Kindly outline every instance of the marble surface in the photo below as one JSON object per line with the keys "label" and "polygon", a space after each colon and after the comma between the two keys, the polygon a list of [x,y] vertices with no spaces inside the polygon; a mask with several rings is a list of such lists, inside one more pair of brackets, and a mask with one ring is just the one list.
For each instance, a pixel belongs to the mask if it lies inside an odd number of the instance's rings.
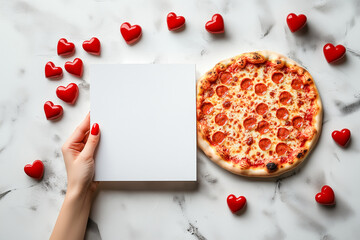
{"label": "marble surface", "polygon": [[[360,239],[360,190],[359,186],[360,150],[360,67],[360,4],[359,0],[347,1],[324,0],[288,1],[245,1],[225,0],[169,1],[163,0],[145,1],[118,1],[106,0],[56,1],[36,0],[32,1],[0,0],[0,50],[1,54],[0,89],[0,239],[47,239],[51,233],[66,191],[66,173],[60,149],[62,144],[90,109],[88,66],[95,63],[196,63],[198,77],[220,60],[247,51],[267,49],[279,52],[301,63],[313,76],[319,89],[324,107],[323,130],[318,144],[306,163],[291,176],[265,181],[254,180],[236,176],[221,169],[207,159],[202,152],[198,151],[198,183],[103,183],[92,208],[87,231],[86,239],[278,239]],[[60,66],[76,57],[83,58],[85,70],[82,80],[66,74],[61,81],[49,81],[44,76],[44,64],[50,60]],[[71,82],[79,83],[80,95],[75,106],[66,105],[56,98],[55,90],[58,85],[66,85]],[[120,24],[125,21],[141,25],[143,29],[142,40],[133,46],[126,45],[119,32]],[[347,49],[346,58],[338,64],[330,65],[323,58],[322,47],[328,42],[345,45]],[[318,205],[313,199],[323,184],[329,184],[336,191],[337,207],[329,208]],[[309,26],[298,34],[292,34],[286,25],[285,18],[291,12],[307,14]],[[205,31],[204,25],[214,13],[221,13],[225,21],[226,35],[212,36]],[[43,111],[43,103],[48,100],[63,104],[65,115],[59,122],[46,121]],[[34,181],[24,174],[23,166],[39,158],[45,163],[46,171],[42,181]],[[226,203],[226,198],[230,193],[246,196],[248,203],[245,213],[233,216]],[[173,33],[168,31],[165,19],[170,10],[186,17],[187,25],[183,32]],[[352,131],[351,144],[345,150],[336,145],[331,138],[331,131],[347,127]],[[76,55],[70,58],[62,58],[56,55],[56,43],[62,36],[76,44]],[[99,58],[82,51],[81,42],[96,35],[102,43],[102,54]]]}

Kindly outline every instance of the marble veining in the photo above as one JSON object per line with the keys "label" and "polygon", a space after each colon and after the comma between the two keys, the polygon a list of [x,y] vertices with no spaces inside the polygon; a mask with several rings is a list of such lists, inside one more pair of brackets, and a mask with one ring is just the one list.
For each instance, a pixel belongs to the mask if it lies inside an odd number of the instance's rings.
{"label": "marble veining", "polygon": [[85,236],[85,240],[100,240],[102,239],[99,231],[97,223],[95,222],[90,218],[88,220],[86,232]]}
{"label": "marble veining", "polygon": [[[305,67],[312,75],[320,92],[324,108],[323,130],[317,146],[302,166],[295,171],[279,178],[265,180],[240,177],[223,170],[209,160],[202,152],[198,151],[198,183],[142,182],[101,183],[87,226],[86,239],[236,239],[240,238],[273,240],[290,239],[360,239],[360,215],[359,162],[360,74],[360,4],[359,0],[339,1],[335,0],[275,1],[198,0],[194,1],[166,0],[132,0],[116,1],[104,0],[52,1],[2,0],[0,4],[1,59],[0,84],[0,239],[48,239],[66,193],[67,178],[60,147],[90,109],[89,91],[91,84],[87,72],[93,63],[196,63],[196,78],[200,76],[217,62],[243,52],[267,49],[286,55]],[[64,77],[58,81],[50,81],[44,77],[44,66],[47,61],[52,61],[59,67],[79,56],[84,62],[85,69],[82,79],[71,76],[64,70]],[[121,37],[119,26],[125,21],[143,26],[143,36],[137,44],[128,46]],[[58,85],[65,86],[72,82],[79,84],[80,94],[75,106],[69,106],[56,97],[55,90]],[[328,64],[324,58],[322,48],[327,42],[344,45],[347,49],[346,58],[335,64]],[[313,198],[326,183],[335,190],[337,203],[335,207],[319,206]],[[45,175],[41,181],[30,179],[23,172],[23,166],[39,158],[45,163]],[[225,22],[225,34],[214,36],[205,31],[204,26],[214,13],[221,13]],[[286,15],[292,12],[305,14],[308,19],[306,27],[297,33],[291,33],[286,24]],[[64,116],[59,121],[49,122],[44,116],[43,105],[48,99],[64,107]],[[247,196],[246,210],[236,216],[230,212],[225,200],[229,194]],[[169,32],[166,25],[166,15],[172,11],[186,18],[186,26],[181,32]],[[67,58],[56,56],[56,42],[63,37],[75,43],[76,52],[74,56]],[[349,128],[353,134],[348,148],[339,148],[331,138],[331,131]],[[84,52],[80,44],[94,36],[100,39],[102,46],[101,57],[92,56]]]}
{"label": "marble veining", "polygon": [[13,190],[8,190],[2,193],[0,193],[0,200],[12,191]]}

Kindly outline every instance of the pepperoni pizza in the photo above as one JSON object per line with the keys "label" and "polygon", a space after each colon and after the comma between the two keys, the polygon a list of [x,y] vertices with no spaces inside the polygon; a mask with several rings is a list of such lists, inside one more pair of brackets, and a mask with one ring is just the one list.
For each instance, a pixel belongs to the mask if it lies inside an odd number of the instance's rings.
{"label": "pepperoni pizza", "polygon": [[322,120],[322,106],[319,94],[311,75],[294,61],[277,53],[266,51],[246,53],[220,62],[197,81],[197,123],[198,145],[210,159],[225,169],[236,174],[247,176],[266,177],[278,176],[298,166],[307,156],[316,143],[321,130]]}

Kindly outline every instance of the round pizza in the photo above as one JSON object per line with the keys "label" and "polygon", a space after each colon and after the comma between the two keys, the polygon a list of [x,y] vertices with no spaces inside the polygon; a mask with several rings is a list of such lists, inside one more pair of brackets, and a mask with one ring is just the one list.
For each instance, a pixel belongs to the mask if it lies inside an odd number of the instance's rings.
{"label": "round pizza", "polygon": [[316,143],[321,130],[322,120],[322,106],[319,94],[312,77],[307,71],[294,61],[282,55],[268,51],[260,51],[256,52],[246,53],[220,62],[198,80],[197,85],[197,123],[198,145],[210,159],[223,168],[236,174],[247,176],[262,177],[269,177],[278,176],[294,168],[304,161]]}

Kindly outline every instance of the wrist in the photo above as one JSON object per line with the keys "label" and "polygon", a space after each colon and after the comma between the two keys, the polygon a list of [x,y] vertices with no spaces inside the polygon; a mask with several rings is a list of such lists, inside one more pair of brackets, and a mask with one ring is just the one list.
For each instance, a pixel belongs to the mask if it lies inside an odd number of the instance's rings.
{"label": "wrist", "polygon": [[91,205],[92,205],[91,198],[89,198],[87,192],[80,191],[76,189],[68,188],[66,195],[65,194],[64,204],[70,205],[82,212],[84,211],[86,212],[90,211]]}
{"label": "wrist", "polygon": [[65,198],[80,202],[87,205],[91,205],[93,198],[93,193],[89,187],[85,188],[84,187],[76,186],[69,184],[68,185],[68,186]]}
{"label": "wrist", "polygon": [[72,199],[75,199],[80,200],[85,198],[86,194],[87,191],[82,187],[76,185],[68,184],[67,190],[66,192],[66,196]]}

